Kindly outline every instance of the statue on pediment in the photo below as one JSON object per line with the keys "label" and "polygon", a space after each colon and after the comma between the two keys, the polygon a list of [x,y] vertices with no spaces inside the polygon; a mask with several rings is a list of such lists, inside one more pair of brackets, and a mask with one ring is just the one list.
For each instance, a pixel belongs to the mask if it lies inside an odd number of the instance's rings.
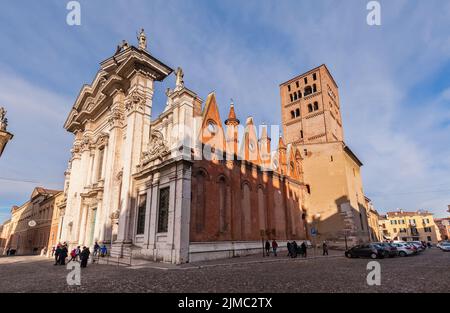
{"label": "statue on pediment", "polygon": [[2,107],[0,107],[0,130],[6,131],[6,129],[8,125],[8,121],[6,117],[6,115],[7,111]]}
{"label": "statue on pediment", "polygon": [[142,28],[138,36],[137,37],[139,45],[139,48],[142,50],[146,50],[147,48],[147,38],[143,28]]}
{"label": "statue on pediment", "polygon": [[183,88],[184,88],[184,73],[181,67],[178,67],[176,71],[176,85],[175,90],[179,90]]}

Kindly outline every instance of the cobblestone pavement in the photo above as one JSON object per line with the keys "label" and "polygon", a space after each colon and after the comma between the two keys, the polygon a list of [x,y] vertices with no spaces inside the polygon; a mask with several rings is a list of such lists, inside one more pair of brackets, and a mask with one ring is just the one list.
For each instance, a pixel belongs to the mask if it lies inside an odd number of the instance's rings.
{"label": "cobblestone pavement", "polygon": [[450,253],[445,253],[433,248],[416,256],[378,260],[381,265],[381,286],[368,286],[366,282],[368,259],[349,259],[336,256],[337,251],[334,256],[303,260],[283,257],[273,258],[252,257],[193,264],[188,267],[182,267],[158,269],[153,267],[139,266],[126,267],[113,265],[93,264],[82,270],[81,286],[67,286],[66,276],[69,272],[64,266],[53,266],[52,260],[34,256],[0,257],[0,292],[450,292]]}

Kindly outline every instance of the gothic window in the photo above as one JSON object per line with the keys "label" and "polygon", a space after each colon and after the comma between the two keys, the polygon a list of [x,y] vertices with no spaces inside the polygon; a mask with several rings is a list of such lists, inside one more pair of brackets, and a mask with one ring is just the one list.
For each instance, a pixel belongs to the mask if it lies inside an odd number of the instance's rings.
{"label": "gothic window", "polygon": [[306,88],[305,86],[304,95],[305,96],[306,96],[312,93],[313,92],[311,86],[307,86]]}
{"label": "gothic window", "polygon": [[241,207],[243,214],[243,234],[245,237],[245,239],[248,239],[249,235],[250,237],[252,232],[251,225],[251,205],[250,192],[250,188],[248,183],[244,183],[242,186],[242,194]]}
{"label": "gothic window", "polygon": [[202,171],[198,171],[196,178],[196,186],[195,203],[196,201],[195,210],[195,216],[196,230],[198,234],[204,230],[205,220],[205,203],[206,181],[206,174]]}
{"label": "gothic window", "polygon": [[221,177],[218,182],[219,196],[219,228],[221,232],[222,232],[226,231],[227,227],[226,218],[227,218],[226,214],[227,200],[227,191],[226,182],[224,177]]}
{"label": "gothic window", "polygon": [[318,102],[314,102],[314,111],[318,110],[319,108]]}
{"label": "gothic window", "polygon": [[288,90],[290,93],[291,89],[291,86],[289,84],[288,86]]}
{"label": "gothic window", "polygon": [[168,221],[169,205],[170,187],[165,187],[167,188],[160,189],[159,199],[158,220],[158,233],[167,232],[168,228]]}
{"label": "gothic window", "polygon": [[301,91],[298,91],[298,98],[301,99],[302,98],[302,94]]}
{"label": "gothic window", "polygon": [[299,88],[299,81],[296,81],[296,87]]}
{"label": "gothic window", "polygon": [[316,84],[313,84],[313,93],[317,92],[317,88]]}
{"label": "gothic window", "polygon": [[312,104],[308,104],[308,111],[309,113],[313,112],[313,109]]}
{"label": "gothic window", "polygon": [[317,77],[316,73],[313,73],[313,79],[314,81],[318,78]]}
{"label": "gothic window", "polygon": [[299,117],[300,115],[300,110],[298,107],[295,112],[296,117]]}
{"label": "gothic window", "polygon": [[267,228],[266,202],[264,198],[264,192],[261,186],[258,189],[258,207],[259,225],[259,229],[262,230],[266,230]]}
{"label": "gothic window", "polygon": [[293,102],[293,95],[292,94],[288,95],[290,96],[290,101]]}
{"label": "gothic window", "polygon": [[291,111],[291,118],[294,119],[295,117],[295,112],[293,111]]}
{"label": "gothic window", "polygon": [[137,219],[136,234],[139,235],[144,234],[145,230],[145,226],[146,208],[146,194],[141,194],[143,195],[139,195],[138,206]]}
{"label": "gothic window", "polygon": [[295,102],[297,99],[297,93],[294,93],[293,96]]}
{"label": "gothic window", "polygon": [[307,84],[308,82],[307,77],[304,78],[304,83]]}

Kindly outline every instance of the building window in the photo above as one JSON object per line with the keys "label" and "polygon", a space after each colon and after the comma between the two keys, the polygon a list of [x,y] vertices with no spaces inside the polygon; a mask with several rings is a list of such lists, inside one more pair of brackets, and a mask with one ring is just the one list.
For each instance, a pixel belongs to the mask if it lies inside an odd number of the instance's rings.
{"label": "building window", "polygon": [[427,239],[430,243],[432,240],[431,236],[427,236]]}
{"label": "building window", "polygon": [[313,109],[312,104],[308,104],[308,111],[309,113],[313,112]]}
{"label": "building window", "polygon": [[144,234],[145,230],[145,226],[146,208],[146,194],[143,194],[139,196],[138,204],[137,221],[137,228],[136,234],[139,235]]}
{"label": "building window", "polygon": [[293,95],[292,94],[288,95],[290,96],[290,101],[293,102]]}
{"label": "building window", "polygon": [[313,73],[313,79],[314,81],[317,80],[317,76],[316,73]]}
{"label": "building window", "polygon": [[335,161],[334,160],[332,154],[330,158],[331,162]]}
{"label": "building window", "polygon": [[305,86],[304,95],[305,96],[306,96],[310,94],[312,94],[313,91],[312,90],[311,86],[307,86],[306,88]]}
{"label": "building window", "polygon": [[317,92],[317,88],[316,84],[313,84],[313,88],[312,89],[313,93]]}
{"label": "building window", "polygon": [[299,88],[299,81],[296,81],[296,87]]}
{"label": "building window", "polygon": [[302,94],[301,91],[298,91],[298,98],[301,99],[302,98]]}
{"label": "building window", "polygon": [[309,184],[307,184],[306,187],[307,193],[310,194],[311,194],[311,188]]}
{"label": "building window", "polygon": [[304,83],[307,84],[308,82],[307,77],[304,78]]}
{"label": "building window", "polygon": [[295,117],[295,112],[293,111],[291,111],[291,118],[294,119]]}
{"label": "building window", "polygon": [[171,188],[167,187],[166,188],[160,189],[159,201],[158,220],[158,232],[167,232],[168,228],[168,221],[169,205],[169,201],[170,189]]}
{"label": "building window", "polygon": [[224,177],[221,177],[218,182],[219,186],[219,228],[220,232],[225,232],[227,229],[227,191],[226,182]]}
{"label": "building window", "polygon": [[291,89],[291,86],[289,84],[288,86],[288,90],[290,93]]}
{"label": "building window", "polygon": [[300,130],[300,136],[303,140],[303,130]]}
{"label": "building window", "polygon": [[295,117],[299,117],[300,115],[300,110],[298,107],[295,112]]}
{"label": "building window", "polygon": [[293,96],[295,102],[297,99],[297,93],[294,93]]}
{"label": "building window", "polygon": [[314,102],[314,111],[318,110],[319,108],[318,102]]}

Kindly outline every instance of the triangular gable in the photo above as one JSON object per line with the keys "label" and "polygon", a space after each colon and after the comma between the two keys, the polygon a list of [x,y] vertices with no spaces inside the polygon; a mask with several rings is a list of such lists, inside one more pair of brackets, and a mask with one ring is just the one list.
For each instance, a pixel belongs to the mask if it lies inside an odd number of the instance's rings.
{"label": "triangular gable", "polygon": [[208,95],[204,109],[202,113],[202,124],[199,135],[202,143],[209,145],[219,152],[219,150],[222,154],[225,150],[225,137],[216,99],[214,91]]}

